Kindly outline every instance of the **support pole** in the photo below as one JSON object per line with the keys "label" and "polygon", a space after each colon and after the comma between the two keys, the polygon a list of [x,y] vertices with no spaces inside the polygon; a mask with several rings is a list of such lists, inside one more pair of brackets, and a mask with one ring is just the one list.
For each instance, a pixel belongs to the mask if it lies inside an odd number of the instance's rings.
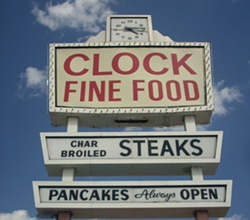
{"label": "support pole", "polygon": [[73,168],[63,168],[62,173],[62,181],[65,181],[63,182],[68,181],[74,181],[74,177],[75,169]]}
{"label": "support pole", "polygon": [[57,218],[57,220],[71,220],[71,212],[59,212]]}
{"label": "support pole", "polygon": [[[193,116],[184,116],[184,119],[185,131],[190,132],[196,132],[196,128],[195,117]],[[191,172],[190,174],[192,181],[199,182],[203,181],[203,176],[202,167],[191,167]],[[209,220],[208,213],[208,211],[207,210],[201,211],[197,210],[196,212],[195,210],[195,216],[196,220]]]}
{"label": "support pole", "polygon": [[203,178],[203,176],[202,167],[191,167],[191,178],[192,180],[197,182],[205,180]]}
{"label": "support pole", "polygon": [[74,133],[78,132],[78,118],[76,117],[69,117],[68,119],[67,132],[70,133]]}
{"label": "support pole", "polygon": [[[195,117],[193,116],[184,116],[185,127],[185,131],[190,132],[196,132],[196,128]],[[190,176],[191,174],[191,179],[194,181],[203,181],[203,175],[202,168],[200,167],[191,167],[191,171]]]}
{"label": "support pole", "polygon": [[208,211],[206,210],[202,211],[197,211],[195,212],[195,216],[196,220],[209,220]]}
{"label": "support pole", "polygon": [[184,116],[184,121],[185,131],[191,132],[195,132],[196,131],[196,127],[195,118],[194,116]]}
{"label": "support pole", "polygon": [[[69,117],[68,119],[67,132],[70,133],[77,133],[78,131],[78,118],[76,117]],[[62,173],[62,181],[74,181],[74,175],[75,169],[73,168],[63,168]]]}
{"label": "support pole", "polygon": [[[74,181],[74,175],[75,169],[73,168],[63,168],[62,173],[62,181],[64,182],[68,181],[69,182]],[[70,133],[77,133],[78,131],[78,118],[74,117],[69,117],[68,119],[67,132]],[[58,213],[57,220],[71,220],[71,212],[65,211]]]}

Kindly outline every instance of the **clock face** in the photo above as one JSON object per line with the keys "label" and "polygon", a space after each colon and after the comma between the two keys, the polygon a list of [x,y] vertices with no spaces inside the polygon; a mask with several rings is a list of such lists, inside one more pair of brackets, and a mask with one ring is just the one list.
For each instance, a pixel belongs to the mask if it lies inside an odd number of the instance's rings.
{"label": "clock face", "polygon": [[141,17],[142,18],[134,17],[136,18],[130,17],[114,17],[112,18],[111,19],[111,25],[110,31],[111,41],[122,42],[134,42],[149,41],[149,37],[148,20],[145,16],[145,18]]}

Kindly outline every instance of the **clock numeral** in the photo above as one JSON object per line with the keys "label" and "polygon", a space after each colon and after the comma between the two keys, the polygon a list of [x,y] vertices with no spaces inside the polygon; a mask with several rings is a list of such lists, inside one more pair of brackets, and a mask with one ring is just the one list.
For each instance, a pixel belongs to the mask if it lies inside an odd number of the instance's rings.
{"label": "clock numeral", "polygon": [[116,33],[116,35],[120,35],[120,33]]}
{"label": "clock numeral", "polygon": [[141,27],[143,27],[143,24],[138,25]]}
{"label": "clock numeral", "polygon": [[139,36],[135,36],[135,38],[139,38]]}
{"label": "clock numeral", "polygon": [[114,31],[117,31],[119,29],[114,29]]}
{"label": "clock numeral", "polygon": [[141,35],[143,35],[142,31],[140,34]]}
{"label": "clock numeral", "polygon": [[125,36],[121,36],[122,38],[123,40]]}
{"label": "clock numeral", "polygon": [[121,24],[125,24],[125,21],[121,21]]}
{"label": "clock numeral", "polygon": [[132,37],[128,37],[128,40],[132,40]]}
{"label": "clock numeral", "polygon": [[121,25],[119,24],[117,25],[115,26],[117,27],[121,27]]}
{"label": "clock numeral", "polygon": [[128,23],[132,23],[134,21],[132,20],[127,20]]}

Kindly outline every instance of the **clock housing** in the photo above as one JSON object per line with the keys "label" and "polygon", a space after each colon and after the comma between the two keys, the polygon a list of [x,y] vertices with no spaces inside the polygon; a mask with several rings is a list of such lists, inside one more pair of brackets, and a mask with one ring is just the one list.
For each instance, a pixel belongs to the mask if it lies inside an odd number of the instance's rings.
{"label": "clock housing", "polygon": [[107,42],[149,42],[153,41],[152,26],[151,16],[149,15],[110,15],[106,17],[108,18],[107,19],[106,41]]}

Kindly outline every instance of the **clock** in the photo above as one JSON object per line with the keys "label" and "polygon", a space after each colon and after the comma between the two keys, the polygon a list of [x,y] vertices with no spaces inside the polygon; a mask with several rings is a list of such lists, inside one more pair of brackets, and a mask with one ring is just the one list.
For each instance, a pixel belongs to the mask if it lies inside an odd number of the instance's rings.
{"label": "clock", "polygon": [[153,41],[152,38],[152,27],[151,16],[149,15],[109,15],[108,17],[107,15],[107,20],[106,41],[109,42],[146,42]]}

